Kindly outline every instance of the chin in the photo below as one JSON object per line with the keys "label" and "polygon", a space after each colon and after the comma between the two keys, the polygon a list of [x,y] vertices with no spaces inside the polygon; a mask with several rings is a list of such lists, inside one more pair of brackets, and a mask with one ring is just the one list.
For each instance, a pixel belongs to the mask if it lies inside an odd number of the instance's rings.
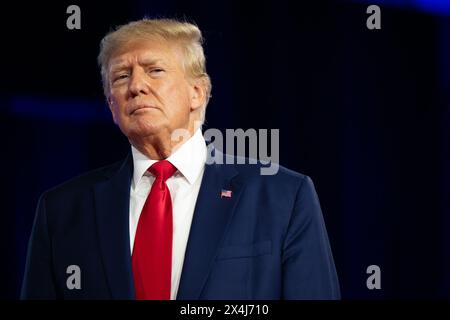
{"label": "chin", "polygon": [[126,134],[129,137],[135,138],[144,137],[155,135],[161,133],[164,127],[161,123],[159,123],[156,121],[152,121],[146,120],[148,121],[138,121],[129,127]]}

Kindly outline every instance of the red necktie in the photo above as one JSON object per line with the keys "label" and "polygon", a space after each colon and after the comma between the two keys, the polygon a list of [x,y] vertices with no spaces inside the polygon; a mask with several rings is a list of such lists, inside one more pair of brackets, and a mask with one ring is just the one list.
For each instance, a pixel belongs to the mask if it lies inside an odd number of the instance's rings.
{"label": "red necktie", "polygon": [[170,192],[166,184],[166,180],[174,174],[177,169],[172,164],[166,160],[162,160],[155,163],[148,169],[156,178],[152,186],[141,213],[138,224],[135,237],[132,258],[132,263],[134,283],[135,287],[136,299],[141,300],[170,300],[171,282],[172,254],[172,234],[173,230],[172,215],[172,205]]}

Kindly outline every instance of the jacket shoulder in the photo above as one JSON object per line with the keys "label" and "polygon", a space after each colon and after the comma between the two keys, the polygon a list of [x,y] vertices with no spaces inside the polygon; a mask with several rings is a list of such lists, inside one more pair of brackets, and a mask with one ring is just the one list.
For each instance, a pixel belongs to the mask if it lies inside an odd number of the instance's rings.
{"label": "jacket shoulder", "polygon": [[95,169],[81,174],[64,182],[49,189],[44,192],[41,197],[56,197],[67,194],[71,194],[82,191],[90,189],[94,185],[100,182],[108,180],[112,175],[118,171],[123,164],[123,161],[118,161],[118,162]]}
{"label": "jacket shoulder", "polygon": [[[234,159],[228,158],[228,161],[232,161],[234,167],[242,176],[251,181],[265,182],[273,184],[281,184],[285,183],[290,184],[299,184],[306,180],[310,180],[310,177],[302,173],[290,169],[278,164],[263,165],[260,162],[253,159],[246,158],[232,157]],[[272,170],[267,170],[270,166]]]}

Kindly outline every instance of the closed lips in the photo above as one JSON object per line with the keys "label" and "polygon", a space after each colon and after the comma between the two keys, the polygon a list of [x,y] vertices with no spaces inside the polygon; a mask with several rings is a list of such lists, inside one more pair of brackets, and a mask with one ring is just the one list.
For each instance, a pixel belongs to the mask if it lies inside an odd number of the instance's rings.
{"label": "closed lips", "polygon": [[139,105],[141,106],[137,106],[133,108],[132,109],[132,110],[130,114],[132,114],[136,111],[142,109],[146,109],[155,108],[155,107],[147,105]]}

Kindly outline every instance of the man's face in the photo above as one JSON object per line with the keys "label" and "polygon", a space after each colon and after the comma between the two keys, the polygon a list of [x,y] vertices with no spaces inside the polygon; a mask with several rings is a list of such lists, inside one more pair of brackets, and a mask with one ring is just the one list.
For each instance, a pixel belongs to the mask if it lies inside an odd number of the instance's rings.
{"label": "man's face", "polygon": [[193,112],[198,111],[204,101],[199,87],[189,80],[183,67],[183,56],[180,47],[176,44],[160,40],[143,40],[130,43],[127,47],[114,53],[109,62],[109,81],[110,87],[108,101],[114,120],[121,130],[130,140],[134,140],[163,134],[170,134],[176,129],[182,128],[190,130],[193,122],[197,119]]}

